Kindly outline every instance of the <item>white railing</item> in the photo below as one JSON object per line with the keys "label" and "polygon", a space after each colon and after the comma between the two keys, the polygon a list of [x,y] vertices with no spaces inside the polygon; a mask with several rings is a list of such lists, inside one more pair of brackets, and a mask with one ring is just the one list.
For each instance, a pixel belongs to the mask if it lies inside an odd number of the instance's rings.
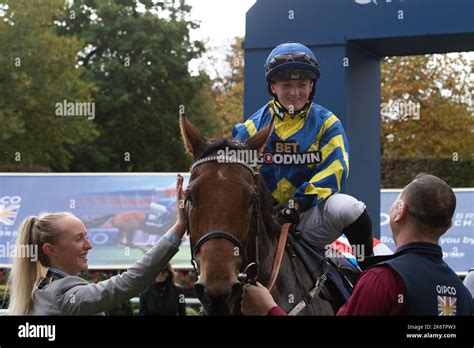
{"label": "white railing", "polygon": [[[185,298],[185,304],[188,305],[198,305],[202,303],[196,298]],[[139,302],[139,297],[135,297],[131,299],[130,298],[130,302],[135,303],[133,304],[138,304]]]}

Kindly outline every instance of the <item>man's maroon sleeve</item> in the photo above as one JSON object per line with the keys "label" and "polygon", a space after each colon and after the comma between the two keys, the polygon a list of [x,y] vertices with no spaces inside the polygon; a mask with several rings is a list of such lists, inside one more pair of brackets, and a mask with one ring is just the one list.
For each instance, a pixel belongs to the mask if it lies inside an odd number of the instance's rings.
{"label": "man's maroon sleeve", "polygon": [[351,296],[345,305],[340,308],[337,314],[338,316],[349,315],[369,316],[372,315],[401,315],[403,311],[406,292],[403,281],[398,274],[388,266],[377,266],[363,272],[358,280]]}
{"label": "man's maroon sleeve", "polygon": [[284,311],[278,306],[273,306],[275,307],[271,308],[267,314],[269,316],[287,316],[287,313]]}

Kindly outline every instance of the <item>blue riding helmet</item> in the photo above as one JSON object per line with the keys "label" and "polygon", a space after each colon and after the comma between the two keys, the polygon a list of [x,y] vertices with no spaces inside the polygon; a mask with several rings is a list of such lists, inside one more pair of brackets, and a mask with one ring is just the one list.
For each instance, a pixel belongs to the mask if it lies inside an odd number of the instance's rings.
{"label": "blue riding helmet", "polygon": [[269,82],[273,79],[285,80],[310,79],[316,81],[320,76],[320,67],[315,56],[311,50],[303,44],[297,43],[285,43],[279,45],[272,50],[265,63],[265,73],[266,81]]}

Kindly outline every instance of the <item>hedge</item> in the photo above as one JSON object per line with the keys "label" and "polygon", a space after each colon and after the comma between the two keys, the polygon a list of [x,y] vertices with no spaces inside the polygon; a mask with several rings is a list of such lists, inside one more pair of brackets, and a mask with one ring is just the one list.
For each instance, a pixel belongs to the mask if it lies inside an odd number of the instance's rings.
{"label": "hedge", "polygon": [[412,158],[408,159],[383,159],[381,165],[381,188],[402,188],[408,184],[417,174],[423,172],[437,176],[443,179],[453,188],[460,187],[474,187],[474,160],[468,161],[454,161],[447,159],[425,159]]}

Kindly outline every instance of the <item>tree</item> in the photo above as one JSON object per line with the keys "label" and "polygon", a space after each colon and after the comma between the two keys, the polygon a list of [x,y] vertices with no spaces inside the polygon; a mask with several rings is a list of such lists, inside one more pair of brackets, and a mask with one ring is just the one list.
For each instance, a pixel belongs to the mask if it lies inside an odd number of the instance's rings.
{"label": "tree", "polygon": [[73,0],[68,10],[69,14],[65,19],[60,34],[67,36],[77,36],[87,43],[87,48],[79,53],[79,64],[85,68],[84,79],[97,86],[93,94],[97,112],[96,122],[102,135],[89,147],[74,147],[76,157],[71,168],[76,171],[90,170],[99,171],[167,171],[188,170],[189,160],[185,155],[179,131],[178,114],[183,107],[187,116],[210,134],[216,130],[217,124],[209,97],[204,90],[209,78],[204,73],[192,78],[187,70],[189,61],[200,56],[204,50],[202,43],[189,41],[189,30],[198,26],[185,18],[191,10],[183,1],[158,1],[111,0],[107,1],[91,0]]}
{"label": "tree", "polygon": [[[472,159],[472,151],[474,147],[473,116],[469,107],[473,87],[472,70],[474,61],[464,54],[450,54],[446,55],[393,57],[386,58],[382,64],[382,102],[386,105],[383,111],[381,139],[383,152],[383,158],[440,158],[466,160]],[[418,116],[416,110],[419,105],[419,111]]]}
{"label": "tree", "polygon": [[[242,47],[243,41],[243,37],[234,37],[228,53],[225,58],[224,74],[215,68],[215,73],[216,77],[211,81],[211,92],[213,103],[217,115],[222,125],[222,136],[230,137],[232,128],[235,124],[243,121],[243,102],[244,80],[244,51]],[[214,67],[218,66],[219,61],[215,53],[212,53],[209,59]]]}
{"label": "tree", "polygon": [[52,170],[67,170],[72,157],[70,147],[86,143],[97,135],[94,124],[85,117],[58,117],[56,104],[67,100],[73,102],[91,102],[90,93],[93,85],[83,81],[80,76],[83,69],[76,66],[76,53],[85,47],[80,41],[73,37],[61,37],[57,35],[54,22],[55,18],[64,14],[64,0],[36,0],[34,7],[29,0],[6,0],[1,3],[0,18],[0,143],[1,153],[0,164],[18,170],[22,170],[34,165],[48,168]]}

